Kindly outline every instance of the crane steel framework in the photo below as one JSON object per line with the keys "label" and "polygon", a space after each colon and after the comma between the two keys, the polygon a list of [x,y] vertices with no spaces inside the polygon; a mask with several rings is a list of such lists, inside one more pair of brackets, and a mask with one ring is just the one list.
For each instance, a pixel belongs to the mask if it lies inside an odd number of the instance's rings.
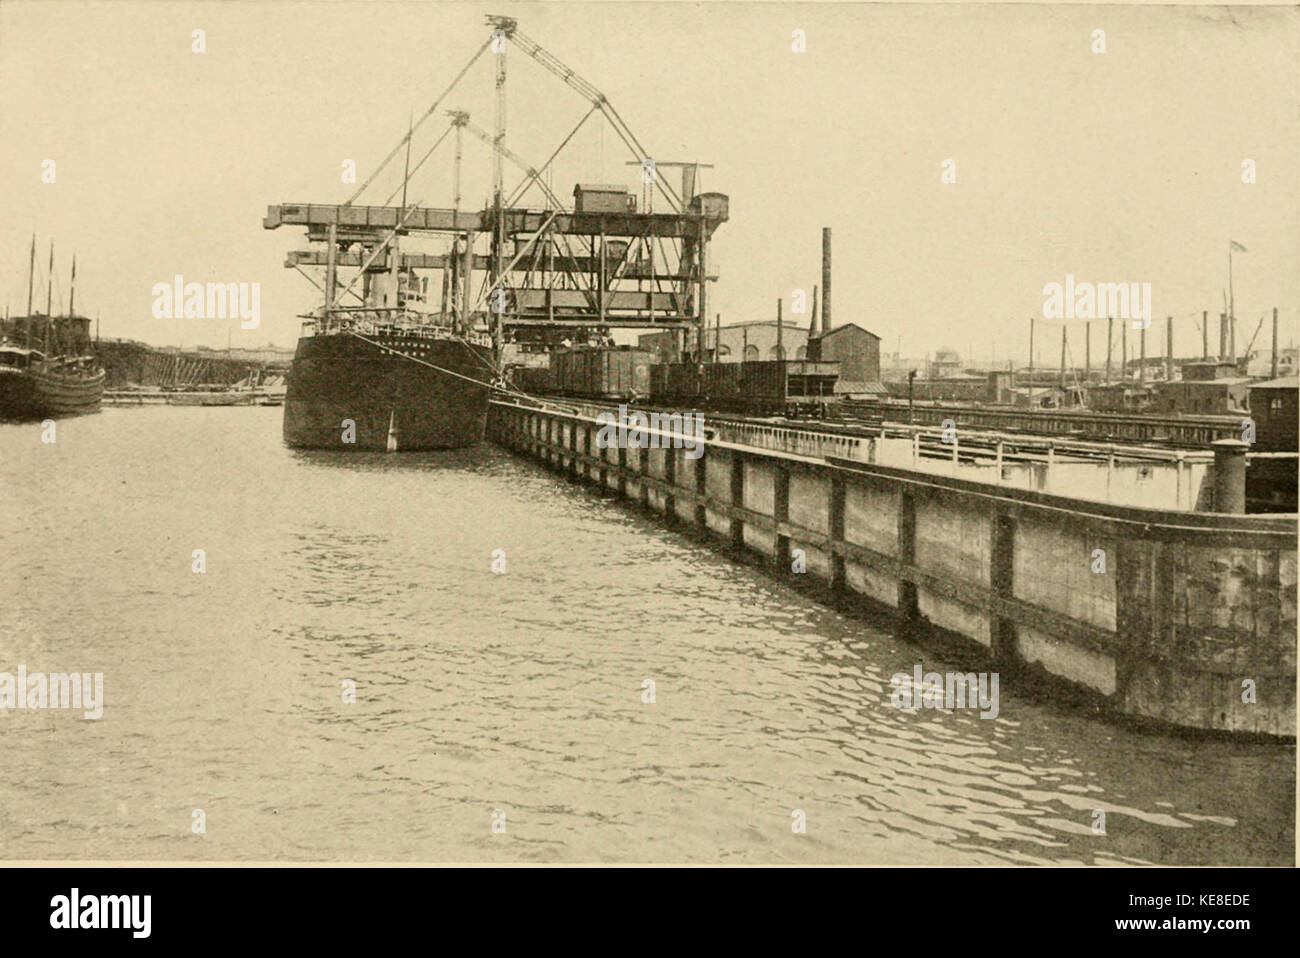
{"label": "crane steel framework", "polygon": [[[522,32],[513,18],[489,16],[490,37],[351,198],[340,204],[287,203],[268,207],[263,227],[302,226],[314,248],[290,252],[285,267],[324,267],[325,314],[358,308],[341,304],[346,295],[378,308],[403,309],[425,298],[415,270],[441,270],[440,312],[464,329],[491,332],[497,347],[516,343],[521,350],[545,350],[563,341],[580,341],[615,328],[682,330],[679,349],[701,355],[708,310],[708,248],[715,229],[729,218],[729,199],[721,193],[694,193],[695,172],[705,164],[663,164],[684,167],[682,194],[657,175],[654,162],[605,95]],[[591,103],[591,107],[540,168],[532,166],[506,146],[506,47],[512,44]],[[663,213],[636,209],[636,197],[628,190],[626,202],[580,204],[578,187],[572,207],[564,204],[542,177],[588,119],[598,111],[631,152],[649,193],[659,192],[669,209]],[[492,136],[474,124],[463,110],[448,111],[449,126],[411,169],[409,148],[415,134],[488,48],[495,57],[496,117]],[[454,131],[453,208],[405,204],[406,186],[443,141]],[[487,144],[492,150],[493,192],[489,207],[477,211],[461,210],[460,173],[464,132]],[[407,157],[402,185],[380,206],[365,206],[354,202],[404,146]],[[401,237],[432,234],[450,237],[447,253],[402,252]],[[504,163],[508,162],[523,171],[524,177],[509,195],[504,190]],[[521,204],[534,187],[544,202],[540,208]],[[342,268],[359,270],[345,286],[338,277]],[[387,205],[400,190],[404,198],[401,206]],[[351,289],[360,279],[363,292]]]}

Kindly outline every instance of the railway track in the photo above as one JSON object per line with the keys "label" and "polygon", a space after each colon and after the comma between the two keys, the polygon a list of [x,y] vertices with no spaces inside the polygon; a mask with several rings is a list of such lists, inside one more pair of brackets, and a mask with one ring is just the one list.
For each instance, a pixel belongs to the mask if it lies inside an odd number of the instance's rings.
{"label": "railway track", "polygon": [[[876,435],[886,423],[911,425],[941,427],[948,421],[960,429],[997,433],[1010,437],[1019,436],[1178,449],[1206,449],[1218,439],[1241,439],[1248,416],[1190,416],[1107,413],[1090,411],[1001,409],[955,405],[915,404],[909,413],[907,402],[835,400],[823,404],[815,400],[806,400],[807,414],[794,416],[774,416],[758,410],[746,410],[734,399],[716,407],[708,399],[689,405],[689,411],[703,413],[708,419],[749,419],[790,429],[804,429],[854,436]],[[622,399],[548,393],[547,397],[554,401],[613,407]],[[629,401],[629,407],[648,412],[687,412],[687,405],[653,401]]]}
{"label": "railway track", "polygon": [[[1202,449],[1218,439],[1241,439],[1246,416],[1161,416],[1056,410],[1003,410],[951,405],[916,405],[912,407],[911,420],[916,425],[941,425],[950,418],[956,425],[1008,433],[1059,437],[1098,442],[1120,442]],[[846,400],[840,407],[844,420],[877,423],[881,421],[904,422],[908,420],[907,403],[856,403]]]}

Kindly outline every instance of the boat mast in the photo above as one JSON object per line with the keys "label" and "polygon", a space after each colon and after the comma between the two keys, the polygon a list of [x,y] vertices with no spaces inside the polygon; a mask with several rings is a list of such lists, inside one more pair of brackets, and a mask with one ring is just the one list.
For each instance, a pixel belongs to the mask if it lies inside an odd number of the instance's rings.
{"label": "boat mast", "polygon": [[29,265],[29,276],[27,309],[26,330],[26,347],[30,350],[32,337],[31,333],[32,317],[35,250],[35,234],[33,233],[30,250]]}
{"label": "boat mast", "polygon": [[[403,302],[400,294],[401,278],[401,266],[400,233],[395,231],[389,253],[392,258],[393,304],[395,308],[402,308]],[[406,145],[401,204],[397,221],[399,227],[405,220],[407,204],[407,188],[410,176],[410,163],[411,143],[413,136],[413,113],[408,119],[408,135],[406,139]],[[391,314],[396,318],[398,313]]]}
{"label": "boat mast", "polygon": [[50,355],[49,339],[51,330],[52,284],[54,261],[54,247],[51,239],[50,247],[49,266],[47,273],[47,310],[45,315],[44,338],[45,352],[48,359]]}
{"label": "boat mast", "polygon": [[405,212],[407,201],[407,188],[410,176],[410,162],[411,142],[413,135],[413,113],[408,116],[408,134],[406,146],[403,181],[402,186],[402,198],[398,221],[400,222]]}
{"label": "boat mast", "polygon": [[[490,264],[490,275],[498,285],[505,281],[502,275],[505,241],[505,217],[503,187],[503,166],[506,132],[506,85],[507,81],[506,62],[507,41],[516,29],[517,21],[512,18],[490,15],[486,21],[493,26],[493,51],[496,55],[495,68],[495,130],[493,156],[493,196],[494,218]],[[495,354],[500,358],[503,342],[504,303],[502,295],[496,293],[495,289],[488,292],[490,321]]]}
{"label": "boat mast", "polygon": [[[461,332],[468,332],[469,324],[461,291],[462,286],[468,288],[468,282],[460,282],[460,266],[463,255],[461,243],[469,244],[469,233],[457,232],[450,246],[451,266],[444,268],[444,297],[443,314],[453,314]],[[462,203],[461,180],[461,167],[463,151],[463,132],[470,115],[464,111],[449,111],[455,135],[455,153],[453,166],[454,220],[458,220]]]}
{"label": "boat mast", "polygon": [[74,254],[72,261],[68,309],[68,320],[66,324],[66,330],[69,352],[74,354],[78,351],[76,347],[76,339],[73,326],[75,296],[76,259]]}

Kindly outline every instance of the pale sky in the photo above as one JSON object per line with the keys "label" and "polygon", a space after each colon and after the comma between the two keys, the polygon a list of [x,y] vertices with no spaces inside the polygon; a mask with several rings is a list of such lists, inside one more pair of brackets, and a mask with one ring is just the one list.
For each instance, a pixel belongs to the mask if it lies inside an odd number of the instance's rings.
{"label": "pale sky", "polygon": [[[834,229],[834,320],[861,324],[913,357],[947,345],[975,359],[1027,357],[1028,317],[1041,315],[1048,282],[1150,282],[1160,340],[1165,315],[1175,316],[1176,353],[1200,353],[1199,312],[1221,310],[1230,237],[1249,249],[1233,258],[1239,351],[1265,311],[1280,306],[1284,344],[1296,337],[1300,300],[1300,19],[1295,8],[685,3],[81,2],[3,0],[0,4],[1,291],[11,313],[26,309],[28,243],[37,233],[37,308],[44,309],[47,243],[56,242],[56,312],[66,300],[69,256],[78,253],[77,311],[102,318],[102,334],[165,344],[291,345],[318,292],[283,262],[287,250],[308,247],[302,230],[260,226],[268,203],[343,202],[353,189],[339,180],[342,160],[354,158],[364,179],[483,42],[487,12],[516,16],[522,30],[604,92],[655,158],[707,162],[699,188],[729,194],[732,218],[714,235],[711,304],[725,323],[775,317],[775,300],[820,282],[820,229]],[[585,101],[512,47],[509,57],[507,146],[539,166],[588,109]],[[262,327],[241,332],[236,321],[153,318],[151,287],[179,273],[188,281],[260,282]],[[574,182],[638,182],[624,145],[593,117],[555,167],[554,192],[569,197]],[[445,127],[443,108],[465,107],[479,127],[492,129],[492,61],[486,54],[415,138],[416,158]],[[409,199],[430,206],[451,206],[450,139],[411,183]],[[471,140],[466,148],[465,205],[487,198],[491,166],[488,148]],[[1042,322],[1038,360],[1056,364],[1060,324]],[[357,202],[379,203],[400,180],[399,163]],[[1082,363],[1082,323],[1070,331],[1073,359]],[[207,53],[191,54],[191,31],[205,29]],[[807,53],[790,51],[794,29],[806,31]],[[1244,159],[1255,160],[1257,183],[1242,184]],[[45,159],[56,161],[56,183],[40,182]],[[940,182],[945,159],[955,161],[957,183]],[[1091,53],[1095,29],[1105,29],[1106,53]]]}

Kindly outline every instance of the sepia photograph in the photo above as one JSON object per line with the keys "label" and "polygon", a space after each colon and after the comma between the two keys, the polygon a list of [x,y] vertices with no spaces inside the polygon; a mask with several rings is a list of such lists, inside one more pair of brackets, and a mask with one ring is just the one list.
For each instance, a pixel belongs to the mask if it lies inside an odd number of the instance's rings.
{"label": "sepia photograph", "polygon": [[[0,861],[10,866],[862,866],[885,868],[1284,866],[1296,865],[1297,390],[1300,374],[1300,9],[1292,5],[782,2],[254,2],[0,1],[0,185],[0,530]],[[149,935],[147,903],[67,882],[31,923]],[[1136,885],[1098,921],[1166,919],[1187,882]],[[1189,899],[1180,920],[1210,921]]]}

